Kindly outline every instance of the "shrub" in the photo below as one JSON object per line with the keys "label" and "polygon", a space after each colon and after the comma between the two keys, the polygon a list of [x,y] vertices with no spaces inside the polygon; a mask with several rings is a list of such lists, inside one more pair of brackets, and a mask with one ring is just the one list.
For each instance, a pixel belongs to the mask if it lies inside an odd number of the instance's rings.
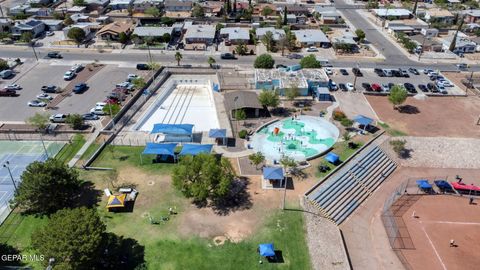
{"label": "shrub", "polygon": [[341,119],[340,122],[342,126],[347,127],[351,127],[353,125],[353,121],[345,117],[346,118]]}
{"label": "shrub", "polygon": [[342,111],[338,110],[337,110],[333,112],[333,119],[337,121],[341,121],[342,119],[346,118],[346,116]]}
{"label": "shrub", "polygon": [[247,130],[240,130],[242,131],[238,131],[240,132],[238,133],[240,138],[245,139],[247,135]]}

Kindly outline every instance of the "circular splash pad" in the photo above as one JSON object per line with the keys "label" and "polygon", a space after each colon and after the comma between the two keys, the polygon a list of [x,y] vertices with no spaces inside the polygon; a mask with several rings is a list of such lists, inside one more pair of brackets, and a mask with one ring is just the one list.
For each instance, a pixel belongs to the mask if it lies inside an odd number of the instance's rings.
{"label": "circular splash pad", "polygon": [[262,128],[251,137],[251,147],[257,152],[262,152],[268,161],[279,160],[284,156],[288,156],[298,161],[308,160],[321,154],[333,146],[337,140],[339,135],[339,131],[337,127],[323,118],[311,116],[306,116],[302,115],[295,118],[290,117],[279,121],[274,122]]}

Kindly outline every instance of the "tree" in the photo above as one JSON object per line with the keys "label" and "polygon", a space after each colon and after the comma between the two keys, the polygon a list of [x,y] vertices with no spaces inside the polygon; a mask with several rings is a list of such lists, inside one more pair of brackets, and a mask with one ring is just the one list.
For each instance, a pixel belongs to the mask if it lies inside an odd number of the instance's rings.
{"label": "tree", "polygon": [[85,6],[88,4],[84,1],[86,0],[74,0],[73,3],[74,6]]}
{"label": "tree", "polygon": [[379,4],[378,0],[368,0],[366,7],[368,9],[375,9],[379,8]]}
{"label": "tree", "polygon": [[291,51],[295,49],[296,45],[296,38],[292,31],[288,30],[287,32],[286,30],[286,37],[285,35],[287,42],[287,48]]}
{"label": "tree", "polygon": [[229,0],[227,0],[226,7],[227,14],[230,14],[232,12],[232,8],[231,1]]}
{"label": "tree", "polygon": [[285,156],[281,158],[279,162],[284,167],[286,171],[290,168],[294,168],[297,165],[294,159],[290,157],[286,156]]}
{"label": "tree", "polygon": [[66,123],[68,123],[71,127],[72,128],[77,130],[82,128],[84,125],[84,121],[81,115],[79,114],[69,114],[66,119]]}
{"label": "tree", "polygon": [[0,59],[0,71],[7,69],[9,69],[9,66],[7,61],[3,59]]}
{"label": "tree", "polygon": [[161,13],[159,9],[155,7],[150,7],[144,10],[144,14],[152,16],[156,18],[160,17],[161,15]]}
{"label": "tree", "polygon": [[119,35],[119,42],[123,44],[127,44],[130,38],[129,37],[125,32],[121,32]]}
{"label": "tree", "polygon": [[254,164],[256,169],[258,169],[258,165],[264,162],[265,161],[265,157],[261,152],[257,152],[255,153],[248,156],[248,157],[251,163]]}
{"label": "tree", "polygon": [[415,0],[415,3],[413,8],[412,13],[416,18],[417,16],[418,1],[419,0]]}
{"label": "tree", "polygon": [[103,111],[104,113],[113,117],[120,111],[120,105],[118,104],[108,104],[103,107]]}
{"label": "tree", "polygon": [[226,159],[222,157],[218,158],[215,155],[203,153],[195,156],[190,156],[190,155],[183,157],[173,170],[172,177],[173,186],[180,191],[188,198],[193,198],[194,202],[204,203],[210,200],[215,201],[220,200],[226,196],[230,190],[231,184],[235,177],[235,174],[230,162]]}
{"label": "tree", "polygon": [[266,17],[271,15],[273,12],[273,11],[269,6],[265,6],[262,11],[262,13],[261,11],[262,16]]}
{"label": "tree", "polygon": [[78,172],[74,169],[68,167],[60,161],[53,159],[49,159],[44,162],[40,162],[36,161],[28,165],[26,169],[21,176],[21,180],[17,190],[14,202],[29,212],[39,214],[49,214],[63,208],[73,206],[76,199],[79,195],[79,190],[82,183],[78,176]]}
{"label": "tree", "polygon": [[205,15],[204,8],[200,5],[198,4],[194,4],[194,6],[192,10],[192,16],[194,17],[201,18],[199,17],[204,17]]}
{"label": "tree", "polygon": [[360,43],[362,43],[364,40],[366,36],[364,31],[361,29],[356,29],[355,33],[358,38]]}
{"label": "tree", "polygon": [[234,0],[233,5],[233,13],[235,13],[236,15],[237,11],[237,2],[238,1]]}
{"label": "tree", "polygon": [[22,41],[26,43],[30,43],[33,39],[33,34],[30,32],[25,32],[21,34],[20,39]]}
{"label": "tree", "polygon": [[274,90],[266,90],[264,89],[258,96],[258,100],[261,105],[263,106],[277,108],[280,103],[280,99],[278,93]]}
{"label": "tree", "polygon": [[170,43],[171,39],[171,35],[168,33],[166,33],[162,35],[162,38],[163,42],[168,43]]}
{"label": "tree", "polygon": [[404,87],[402,86],[396,85],[391,88],[390,93],[388,98],[391,103],[393,104],[393,108],[397,110],[397,106],[400,105],[406,101],[408,94],[408,93]]}
{"label": "tree", "polygon": [[67,15],[63,22],[63,23],[65,26],[69,26],[73,24],[74,24],[74,22],[69,15]]}
{"label": "tree", "polygon": [[280,16],[277,16],[275,24],[275,28],[281,28],[283,25],[283,21],[282,16],[278,15]]}
{"label": "tree", "polygon": [[246,119],[246,114],[244,110],[242,109],[238,109],[236,110],[235,111],[235,120],[238,121],[242,121]]}
{"label": "tree", "polygon": [[408,39],[403,43],[403,44],[405,48],[408,52],[413,53],[416,48],[417,48],[417,44],[414,42]]}
{"label": "tree", "polygon": [[321,68],[321,63],[317,60],[315,55],[311,54],[305,57],[300,60],[300,64],[302,68]]}
{"label": "tree", "polygon": [[284,53],[285,49],[288,45],[288,41],[286,37],[287,36],[283,36],[279,39],[278,44],[280,45],[281,51],[281,55],[284,56]]}
{"label": "tree", "polygon": [[245,44],[242,43],[238,44],[235,48],[235,52],[236,50],[237,54],[242,55],[246,55],[248,52],[248,48]]}
{"label": "tree", "polygon": [[162,25],[163,24],[169,26],[173,25],[175,22],[175,20],[169,17],[161,17],[160,21]]}
{"label": "tree", "polygon": [[31,125],[35,127],[39,130],[42,130],[46,128],[49,122],[49,115],[46,113],[35,113],[34,115],[26,119],[26,122]]}
{"label": "tree", "polygon": [[208,60],[207,61],[210,67],[212,68],[213,66],[214,63],[215,65],[216,61],[212,56],[209,56]]}
{"label": "tree", "polygon": [[285,95],[289,101],[291,101],[295,100],[295,98],[299,96],[299,90],[298,85],[294,84],[293,83],[290,87],[285,90]]}
{"label": "tree", "polygon": [[[101,256],[104,251],[101,247],[104,235],[106,231],[106,226],[101,220],[95,208],[91,209],[83,207],[80,208],[60,210],[51,216],[46,225],[36,230],[32,235],[32,246],[47,258],[55,258],[55,269],[93,269],[96,261]],[[41,198],[47,192],[43,192],[42,196],[34,195]],[[43,261],[46,266],[48,259]]]}
{"label": "tree", "polygon": [[79,46],[85,38],[86,36],[86,34],[84,30],[78,27],[74,27],[70,29],[67,34],[67,37],[71,39]]}
{"label": "tree", "polygon": [[288,20],[287,15],[288,14],[287,10],[287,6],[284,6],[283,15],[283,25],[287,25],[288,24]]}
{"label": "tree", "polygon": [[273,38],[273,33],[271,31],[267,31],[263,36],[261,39],[262,42],[265,46],[268,52],[271,52],[273,49],[275,45],[274,36]]}
{"label": "tree", "polygon": [[457,38],[459,31],[461,31],[464,21],[464,17],[462,16],[460,23],[454,35],[450,44],[449,49],[452,53],[453,52],[455,51]]}
{"label": "tree", "polygon": [[275,62],[271,55],[267,54],[262,54],[255,59],[254,63],[254,67],[256,68],[267,69],[271,69],[274,67],[275,63]]}
{"label": "tree", "polygon": [[145,79],[141,77],[138,77],[132,80],[132,84],[133,84],[135,89],[143,90],[141,89],[145,88],[146,84]]}
{"label": "tree", "polygon": [[183,57],[181,53],[180,52],[176,52],[175,55],[175,59],[177,62],[177,66],[181,65],[180,64],[180,60],[181,61]]}
{"label": "tree", "polygon": [[393,149],[396,154],[400,157],[404,156],[405,150],[406,141],[404,140],[392,140],[389,142]]}
{"label": "tree", "polygon": [[331,31],[331,28],[329,26],[325,25],[324,25],[322,26],[321,27],[321,31],[325,33],[327,33]]}

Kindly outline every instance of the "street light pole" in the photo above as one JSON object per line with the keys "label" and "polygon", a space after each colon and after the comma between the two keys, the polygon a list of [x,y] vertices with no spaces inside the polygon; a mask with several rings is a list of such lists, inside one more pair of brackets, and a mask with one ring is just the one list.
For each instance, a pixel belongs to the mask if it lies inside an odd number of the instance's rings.
{"label": "street light pole", "polygon": [[358,70],[358,72],[356,72],[355,71],[354,76],[353,91],[356,91],[356,87],[357,75],[359,71],[360,73],[360,69],[359,66],[360,68],[359,62],[356,63],[356,67]]}
{"label": "street light pole", "polygon": [[38,58],[37,54],[35,50],[35,46],[36,42],[33,42],[32,46],[31,46],[35,57],[37,62],[38,62]]}
{"label": "street light pole", "polygon": [[4,165],[3,163],[3,167],[7,169],[9,173],[11,180],[14,186],[15,192],[16,194],[17,192],[17,187],[14,179],[9,166],[9,161],[6,161]]}
{"label": "street light pole", "polygon": [[[238,133],[238,123],[236,115],[237,113],[238,108],[237,107],[237,103],[238,97],[237,95],[234,99],[235,115],[234,114],[236,126],[235,129],[236,129],[236,133]],[[236,137],[236,134],[233,135]]]}
{"label": "street light pole", "polygon": [[42,134],[40,132],[40,137],[43,148],[44,148],[45,154],[48,160],[49,157],[47,149],[44,142]]}

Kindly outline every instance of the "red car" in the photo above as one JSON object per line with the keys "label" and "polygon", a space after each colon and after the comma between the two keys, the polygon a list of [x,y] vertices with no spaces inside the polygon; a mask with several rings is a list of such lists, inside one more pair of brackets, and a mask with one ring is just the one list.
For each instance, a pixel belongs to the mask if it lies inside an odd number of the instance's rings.
{"label": "red car", "polygon": [[371,85],[371,87],[374,91],[381,92],[382,90],[382,88],[379,84],[375,83]]}

